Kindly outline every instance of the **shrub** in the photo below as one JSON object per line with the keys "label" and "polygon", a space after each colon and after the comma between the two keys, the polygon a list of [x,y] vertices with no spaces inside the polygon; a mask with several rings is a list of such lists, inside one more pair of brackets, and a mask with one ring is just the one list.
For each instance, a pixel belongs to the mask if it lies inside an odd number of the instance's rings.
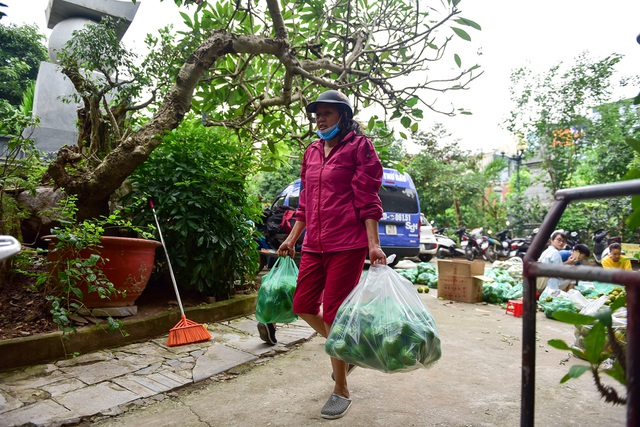
{"label": "shrub", "polygon": [[244,281],[256,273],[258,264],[258,256],[253,238],[254,229],[253,222],[258,218],[260,211],[259,205],[249,197],[246,191],[246,179],[253,171],[255,160],[252,147],[236,138],[230,131],[203,127],[197,121],[184,121],[179,128],[165,135],[163,143],[155,150],[147,161],[137,169],[131,177],[132,191],[124,200],[136,207],[137,217],[153,221],[149,207],[145,203],[149,196],[153,199],[170,260],[179,286],[189,289],[197,289],[200,293],[220,299],[226,299],[231,295],[235,283]]}

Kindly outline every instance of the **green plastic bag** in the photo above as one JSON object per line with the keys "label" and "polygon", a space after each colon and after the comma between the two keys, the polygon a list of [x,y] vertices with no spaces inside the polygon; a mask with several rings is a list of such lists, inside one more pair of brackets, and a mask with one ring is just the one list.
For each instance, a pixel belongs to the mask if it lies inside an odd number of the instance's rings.
{"label": "green plastic bag", "polygon": [[263,277],[261,286],[258,293],[255,316],[258,321],[262,323],[291,323],[297,321],[298,317],[293,311],[292,304],[297,281],[298,272],[298,268],[294,261],[291,257],[278,257],[278,258],[271,270]]}
{"label": "green plastic bag", "polygon": [[325,345],[325,351],[331,356],[339,358],[351,364],[384,372],[405,372],[433,365],[441,356],[440,340],[434,319],[413,285],[391,268],[385,265],[377,265],[369,268],[369,272],[352,291],[339,308]]}

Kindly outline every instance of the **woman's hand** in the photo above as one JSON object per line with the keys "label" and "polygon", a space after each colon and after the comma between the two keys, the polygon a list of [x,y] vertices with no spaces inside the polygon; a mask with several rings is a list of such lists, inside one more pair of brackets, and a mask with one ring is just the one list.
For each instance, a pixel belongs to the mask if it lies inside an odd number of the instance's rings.
{"label": "woman's hand", "polygon": [[386,255],[385,254],[382,250],[380,246],[374,246],[369,248],[369,256],[370,264],[373,265],[386,265],[387,263]]}
{"label": "woman's hand", "polygon": [[280,246],[277,251],[278,255],[284,257],[289,256],[293,258],[295,255],[295,246],[291,245],[285,240]]}

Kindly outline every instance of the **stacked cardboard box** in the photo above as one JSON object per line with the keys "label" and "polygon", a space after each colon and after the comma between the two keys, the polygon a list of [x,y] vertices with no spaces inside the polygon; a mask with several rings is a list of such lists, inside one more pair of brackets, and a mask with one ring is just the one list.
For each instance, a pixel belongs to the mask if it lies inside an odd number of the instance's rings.
{"label": "stacked cardboard box", "polygon": [[438,260],[437,264],[438,272],[438,297],[451,300],[473,303],[482,301],[482,291],[485,265],[484,261],[448,260]]}

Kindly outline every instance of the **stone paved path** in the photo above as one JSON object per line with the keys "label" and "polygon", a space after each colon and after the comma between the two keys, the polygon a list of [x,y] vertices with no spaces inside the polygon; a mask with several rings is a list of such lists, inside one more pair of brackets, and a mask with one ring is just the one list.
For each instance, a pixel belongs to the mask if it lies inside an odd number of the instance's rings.
{"label": "stone paved path", "polygon": [[0,426],[18,426],[28,423],[38,426],[56,426],[79,421],[83,418],[97,414],[116,414],[129,405],[145,404],[152,400],[163,400],[167,392],[214,376],[240,365],[270,357],[287,350],[295,344],[312,338],[316,333],[303,321],[279,327],[277,346],[268,346],[258,337],[255,317],[243,317],[206,326],[213,336],[210,341],[174,347],[166,347],[167,336],[122,347],[90,353],[66,360],[0,373]]}

